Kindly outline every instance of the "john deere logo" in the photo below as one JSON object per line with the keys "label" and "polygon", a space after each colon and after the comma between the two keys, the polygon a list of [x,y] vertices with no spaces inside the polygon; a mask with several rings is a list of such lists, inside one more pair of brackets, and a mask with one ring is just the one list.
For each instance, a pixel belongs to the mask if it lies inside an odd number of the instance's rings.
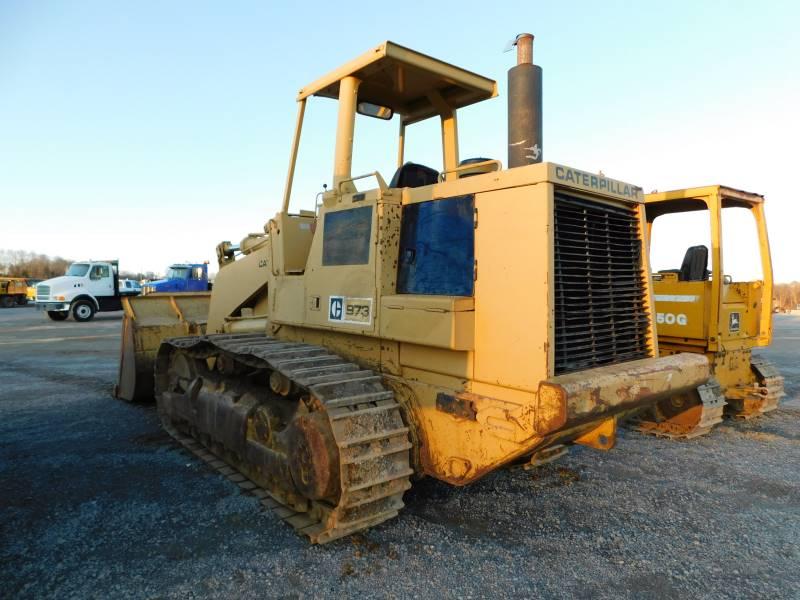
{"label": "john deere logo", "polygon": [[343,314],[343,297],[330,297],[329,312],[329,319],[333,321],[341,321]]}
{"label": "john deere logo", "polygon": [[729,318],[729,332],[738,332],[740,329],[740,312],[731,312]]}

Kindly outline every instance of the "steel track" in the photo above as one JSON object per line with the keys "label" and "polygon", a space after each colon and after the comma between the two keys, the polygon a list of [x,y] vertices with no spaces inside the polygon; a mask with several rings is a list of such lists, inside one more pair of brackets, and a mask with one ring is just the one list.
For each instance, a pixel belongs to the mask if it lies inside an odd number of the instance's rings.
{"label": "steel track", "polygon": [[[162,345],[156,367],[157,381],[170,353],[181,352],[199,360],[223,356],[253,368],[277,372],[289,379],[299,395],[307,394],[327,415],[339,454],[340,488],[336,505],[327,501],[309,500],[308,510],[299,510],[283,501],[293,483],[284,481],[270,485],[246,464],[237,463],[225,449],[184,420],[170,418],[162,408],[166,390],[156,390],[164,428],[183,446],[243,488],[258,496],[264,505],[313,543],[324,543],[376,525],[395,516],[403,506],[402,495],[410,487],[409,432],[402,420],[399,404],[375,371],[365,370],[320,346],[284,341],[257,334],[217,334],[168,339]],[[246,444],[257,443],[247,438]]]}

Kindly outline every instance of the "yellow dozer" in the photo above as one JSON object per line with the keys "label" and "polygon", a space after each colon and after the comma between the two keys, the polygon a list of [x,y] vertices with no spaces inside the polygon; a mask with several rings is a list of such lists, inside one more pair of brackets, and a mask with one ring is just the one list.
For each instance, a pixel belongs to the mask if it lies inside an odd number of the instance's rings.
{"label": "yellow dozer", "polygon": [[[646,195],[645,206],[649,233],[658,218],[664,215],[679,215],[683,218],[696,211],[706,211],[710,225],[711,259],[709,271],[709,248],[703,245],[689,247],[679,269],[660,271],[653,275],[659,348],[662,356],[691,352],[708,356],[713,377],[697,389],[662,400],[640,416],[637,428],[643,431],[671,437],[693,437],[704,434],[721,421],[724,413],[741,418],[755,417],[775,409],[784,393],[783,380],[774,366],[762,357],[753,355],[752,348],[770,345],[772,334],[772,268],[762,196],[722,186],[708,186]],[[726,209],[744,209],[753,215],[759,246],[753,249],[753,256],[759,256],[763,279],[751,281],[735,281],[723,270],[723,214]],[[741,244],[743,240],[735,239],[731,243]]]}
{"label": "yellow dozer", "polygon": [[[509,72],[509,168],[488,159],[459,160],[457,110],[497,96],[497,82],[387,41],[299,91],[296,127],[282,209],[258,234],[218,245],[219,272],[211,295],[205,334],[185,335],[203,324],[166,300],[150,296],[127,300],[119,396],[139,397],[139,380],[148,381],[156,342],[154,394],[166,430],[216,468],[264,498],[264,503],[310,540],[320,544],[395,517],[414,476],[428,475],[457,486],[468,484],[505,464],[543,463],[575,443],[606,450],[614,446],[617,418],[680,392],[690,392],[709,378],[706,356],[687,352],[659,358],[645,240],[644,196],[638,186],[541,160],[541,68],[532,64],[532,35],[518,37],[518,64]],[[293,178],[306,105],[312,97],[339,100],[332,187],[319,195],[317,210],[289,212]],[[398,143],[396,171],[388,184],[377,171],[355,176],[351,172],[356,119],[400,120],[389,133]],[[411,126],[431,118],[440,120],[442,166],[438,169],[404,161],[405,140]]]}

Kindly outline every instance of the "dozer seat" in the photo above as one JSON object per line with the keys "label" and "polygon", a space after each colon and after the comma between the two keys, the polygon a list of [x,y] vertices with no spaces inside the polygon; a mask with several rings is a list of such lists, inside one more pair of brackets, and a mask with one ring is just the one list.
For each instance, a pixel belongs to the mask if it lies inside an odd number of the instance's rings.
{"label": "dozer seat", "polygon": [[678,273],[678,281],[704,281],[709,278],[710,273],[707,269],[708,263],[708,248],[704,245],[689,247],[686,252],[680,269]]}
{"label": "dozer seat", "polygon": [[434,169],[423,165],[410,162],[405,162],[395,173],[391,180],[389,187],[394,188],[399,188],[408,187],[413,188],[420,187],[437,183],[439,178],[439,172]]}
{"label": "dozer seat", "polygon": [[[490,172],[494,169],[493,165],[489,164],[476,167],[468,170],[460,171],[458,177],[461,178],[469,177]],[[470,158],[459,161],[459,167],[463,167],[468,165],[486,163],[493,159],[483,157],[478,157],[474,158]]]}
{"label": "dozer seat", "polygon": [[678,274],[678,281],[706,281],[710,275],[710,271],[707,270],[708,258],[708,251],[707,247],[703,245],[689,247],[686,252],[680,269],[667,269],[658,271],[659,274]]}

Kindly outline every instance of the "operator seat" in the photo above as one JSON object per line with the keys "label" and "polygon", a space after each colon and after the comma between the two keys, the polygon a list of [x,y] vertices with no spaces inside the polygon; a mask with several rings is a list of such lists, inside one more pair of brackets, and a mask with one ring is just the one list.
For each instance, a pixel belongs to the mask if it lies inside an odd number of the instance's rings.
{"label": "operator seat", "polygon": [[399,168],[398,168],[391,180],[389,187],[396,188],[410,187],[411,188],[420,187],[437,183],[439,178],[439,172],[429,167],[411,162],[407,162]]}
{"label": "operator seat", "polygon": [[[491,164],[485,164],[474,168],[459,171],[458,177],[461,178],[469,177],[486,173],[493,171],[496,168]],[[482,157],[476,157],[462,160],[459,163],[459,167],[462,167],[473,164],[487,163],[493,159]]]}
{"label": "operator seat", "polygon": [[689,247],[686,252],[680,269],[678,273],[678,281],[706,281],[711,273],[707,270],[708,262],[708,248],[703,245]]}

